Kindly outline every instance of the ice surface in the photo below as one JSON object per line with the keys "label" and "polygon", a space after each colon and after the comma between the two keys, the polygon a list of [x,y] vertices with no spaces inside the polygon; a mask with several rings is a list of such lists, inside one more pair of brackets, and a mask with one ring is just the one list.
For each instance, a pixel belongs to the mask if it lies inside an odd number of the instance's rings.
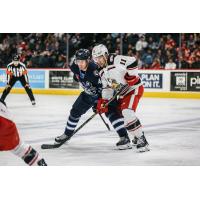
{"label": "ice surface", "polygon": [[[151,98],[143,98],[140,103],[137,111],[137,115],[144,126],[144,130],[147,138],[150,144],[151,151],[144,153],[136,153],[135,149],[122,151],[116,150],[115,144],[118,140],[117,134],[113,130],[109,133],[98,115],[91,121],[66,144],[59,149],[45,150],[40,149],[41,143],[52,143],[55,137],[63,133],[68,114],[74,101],[77,96],[36,95],[37,106],[33,107],[26,95],[14,94],[10,94],[7,98],[7,104],[13,115],[20,132],[21,138],[38,150],[49,165],[59,166],[64,165],[105,165],[109,166],[118,165],[200,165],[200,100],[190,99],[173,99]],[[9,152],[0,152],[0,165],[24,165],[23,161]],[[91,116],[92,111],[90,111],[82,117],[79,124]]]}

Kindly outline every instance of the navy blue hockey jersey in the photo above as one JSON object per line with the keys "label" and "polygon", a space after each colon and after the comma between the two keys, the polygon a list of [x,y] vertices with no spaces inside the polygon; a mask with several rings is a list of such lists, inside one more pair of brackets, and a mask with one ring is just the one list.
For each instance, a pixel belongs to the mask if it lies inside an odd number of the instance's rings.
{"label": "navy blue hockey jersey", "polygon": [[78,81],[79,82],[86,93],[93,96],[98,96],[100,95],[102,90],[102,86],[101,79],[100,79],[98,71],[99,71],[98,65],[93,62],[89,62],[88,67],[86,71],[81,71],[78,66],[77,64],[73,63],[70,67],[71,70],[74,74],[74,80]]}

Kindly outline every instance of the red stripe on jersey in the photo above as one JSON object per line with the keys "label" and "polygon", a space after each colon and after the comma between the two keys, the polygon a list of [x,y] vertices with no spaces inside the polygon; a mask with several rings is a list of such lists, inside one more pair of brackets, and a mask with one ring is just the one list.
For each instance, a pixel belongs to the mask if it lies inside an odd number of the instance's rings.
{"label": "red stripe on jersey", "polygon": [[127,74],[125,76],[126,81],[127,80],[132,80],[136,78],[135,74],[134,76],[131,76]]}
{"label": "red stripe on jersey", "polygon": [[30,166],[33,165],[38,158],[39,156],[38,152],[35,157],[33,159],[29,164]]}
{"label": "red stripe on jersey", "polygon": [[139,77],[133,76],[129,76],[128,73],[127,73],[124,78],[125,78],[127,82],[129,85],[129,86],[133,86],[134,85],[139,81],[140,77],[138,76]]}
{"label": "red stripe on jersey", "polygon": [[27,151],[26,151],[22,158],[25,158],[30,152],[32,148],[30,145]]}
{"label": "red stripe on jersey", "polygon": [[133,86],[134,85],[138,82],[140,78],[138,77],[135,78],[135,79],[131,81],[131,85]]}

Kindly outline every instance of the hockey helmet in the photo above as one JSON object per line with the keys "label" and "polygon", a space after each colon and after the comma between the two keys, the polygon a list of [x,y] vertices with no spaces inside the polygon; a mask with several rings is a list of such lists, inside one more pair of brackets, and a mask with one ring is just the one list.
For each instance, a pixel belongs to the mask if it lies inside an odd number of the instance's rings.
{"label": "hockey helmet", "polygon": [[75,57],[75,59],[78,60],[86,60],[90,58],[90,54],[89,50],[85,49],[80,49],[76,52]]}
{"label": "hockey helmet", "polygon": [[92,51],[92,55],[93,59],[98,58],[96,57],[108,55],[108,50],[106,46],[102,44],[98,44],[100,45],[95,46]]}
{"label": "hockey helmet", "polygon": [[19,55],[18,54],[14,54],[12,58],[13,61],[19,61],[20,59]]}

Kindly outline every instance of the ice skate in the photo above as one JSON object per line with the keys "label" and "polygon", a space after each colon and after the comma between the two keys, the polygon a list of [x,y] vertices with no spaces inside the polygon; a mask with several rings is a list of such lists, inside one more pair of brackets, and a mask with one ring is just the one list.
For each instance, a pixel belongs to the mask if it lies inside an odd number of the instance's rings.
{"label": "ice skate", "polygon": [[132,147],[131,146],[129,137],[121,137],[119,141],[119,142],[116,143],[117,148],[120,150],[131,149]]}
{"label": "ice skate", "polygon": [[150,151],[149,145],[144,135],[144,132],[142,136],[138,138],[138,141],[136,147],[139,152],[143,152]]}
{"label": "ice skate", "polygon": [[63,143],[69,140],[70,140],[70,139],[72,135],[68,135],[64,133],[64,134],[61,135],[55,138],[55,141],[58,143]]}

